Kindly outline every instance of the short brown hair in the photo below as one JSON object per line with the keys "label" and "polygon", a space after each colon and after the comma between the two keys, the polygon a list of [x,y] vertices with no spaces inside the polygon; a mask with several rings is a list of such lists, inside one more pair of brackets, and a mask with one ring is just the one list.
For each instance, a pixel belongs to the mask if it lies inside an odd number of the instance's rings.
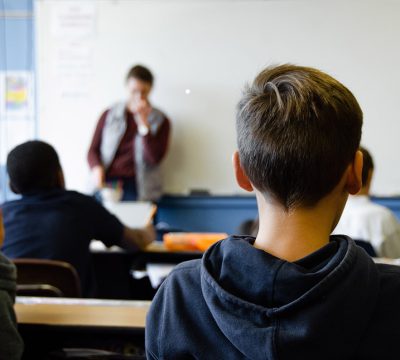
{"label": "short brown hair", "polygon": [[149,69],[141,65],[134,65],[129,71],[126,77],[126,80],[129,80],[131,78],[137,79],[144,82],[148,83],[153,86],[154,79],[153,75]]}
{"label": "short brown hair", "polygon": [[346,168],[354,158],[355,154],[359,147],[363,118],[362,111],[353,94],[342,84],[328,75],[316,69],[287,64],[265,68],[255,79],[252,84],[246,87],[238,105],[237,116],[237,137],[240,160],[243,168],[253,185],[267,197],[272,197],[288,209],[300,206],[313,206],[337,185]]}
{"label": "short brown hair", "polygon": [[370,153],[366,148],[362,147],[360,147],[360,151],[362,152],[363,156],[363,160],[362,179],[362,185],[365,186],[367,185],[370,172],[373,171],[374,167],[374,162],[372,157]]}

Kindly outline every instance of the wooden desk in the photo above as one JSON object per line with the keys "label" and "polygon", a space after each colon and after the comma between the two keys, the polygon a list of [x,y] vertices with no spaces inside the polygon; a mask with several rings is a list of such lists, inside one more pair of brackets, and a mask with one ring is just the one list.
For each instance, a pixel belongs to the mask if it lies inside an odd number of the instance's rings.
{"label": "wooden desk", "polygon": [[60,326],[77,326],[100,327],[144,329],[145,325],[146,315],[150,305],[150,301],[131,301],[79,299],[24,297],[17,297],[15,307],[17,318],[19,324],[34,324]]}
{"label": "wooden desk", "polygon": [[28,359],[39,358],[46,358],[47,354],[66,348],[89,348],[110,351],[121,354],[131,354],[144,355],[144,347],[145,318],[150,305],[149,301],[125,301],[78,299],[50,298],[17,297],[15,307],[18,323],[19,331],[25,343],[25,349],[24,358]]}
{"label": "wooden desk", "polygon": [[180,257],[189,259],[197,259],[203,257],[203,251],[191,250],[181,251],[171,250],[167,249],[162,241],[154,241],[146,247],[147,248],[138,253],[141,254],[146,254],[147,256],[151,256],[151,254],[157,254],[161,257],[166,258],[168,261],[172,257]]}
{"label": "wooden desk", "polygon": [[169,250],[165,247],[165,246],[163,242],[159,241],[154,241],[154,242],[148,245],[143,251],[144,252],[148,252],[152,253],[156,252],[163,253],[174,252]]}
{"label": "wooden desk", "polygon": [[[188,255],[189,254],[195,256],[201,256],[203,252],[197,251],[176,251],[170,250],[166,248],[163,242],[159,241],[155,241],[150,244],[143,250],[138,253],[149,253],[172,254],[184,254]],[[95,240],[90,244],[90,249],[92,253],[105,253],[103,252],[112,253],[123,253],[127,251],[117,246],[112,246],[111,248],[107,248],[102,242]]]}

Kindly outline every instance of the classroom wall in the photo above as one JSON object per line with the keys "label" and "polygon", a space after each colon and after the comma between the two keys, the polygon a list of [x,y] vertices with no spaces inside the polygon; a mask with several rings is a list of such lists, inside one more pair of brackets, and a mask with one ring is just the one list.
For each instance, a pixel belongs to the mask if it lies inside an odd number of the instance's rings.
{"label": "classroom wall", "polygon": [[[381,195],[400,194],[400,169],[397,165],[400,147],[397,137],[400,130],[397,107],[400,51],[398,14],[400,10],[400,3],[393,0],[299,1],[198,1],[65,1],[37,0],[36,4],[38,44],[39,135],[55,145],[60,154],[69,188],[88,190],[86,153],[97,119],[103,110],[116,101],[124,98],[123,78],[130,65],[138,62],[146,64],[153,70],[157,78],[152,101],[167,113],[173,123],[173,132],[170,152],[165,162],[165,188],[168,193],[185,193],[194,188],[210,189],[213,194],[230,194],[240,192],[233,179],[230,160],[235,147],[235,133],[234,129],[235,107],[243,85],[267,64],[289,62],[314,66],[326,71],[345,83],[358,98],[365,114],[363,143],[370,148],[376,159],[377,169],[372,192]],[[80,20],[74,24],[64,20],[75,13]]]}

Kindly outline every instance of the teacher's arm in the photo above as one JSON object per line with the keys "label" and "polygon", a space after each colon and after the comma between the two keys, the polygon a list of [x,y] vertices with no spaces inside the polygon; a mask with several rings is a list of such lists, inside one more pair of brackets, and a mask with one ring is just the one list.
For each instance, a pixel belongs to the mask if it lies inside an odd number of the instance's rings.
{"label": "teacher's arm", "polygon": [[170,121],[165,117],[164,120],[157,133],[153,135],[150,131],[147,135],[143,136],[144,156],[145,160],[148,164],[155,165],[161,162],[165,155],[167,151],[169,141],[170,131]]}
{"label": "teacher's arm", "polygon": [[99,188],[103,187],[105,180],[105,170],[101,160],[100,145],[101,147],[102,134],[104,126],[108,111],[105,111],[100,118],[97,124],[92,140],[88,153],[87,159],[90,167],[94,175],[97,187]]}

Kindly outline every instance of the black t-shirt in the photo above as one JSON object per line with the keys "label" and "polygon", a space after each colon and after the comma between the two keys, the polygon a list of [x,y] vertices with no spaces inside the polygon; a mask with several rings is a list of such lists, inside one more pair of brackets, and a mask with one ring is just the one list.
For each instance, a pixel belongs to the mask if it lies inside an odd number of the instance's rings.
{"label": "black t-shirt", "polygon": [[68,262],[75,267],[80,277],[84,296],[95,296],[95,283],[89,246],[92,239],[101,240],[106,246],[119,245],[122,239],[124,227],[119,220],[91,197],[76,192],[57,189],[43,193],[23,196],[20,200],[8,202],[2,206],[5,235],[3,250],[4,254],[10,258],[34,258],[60,260]]}

